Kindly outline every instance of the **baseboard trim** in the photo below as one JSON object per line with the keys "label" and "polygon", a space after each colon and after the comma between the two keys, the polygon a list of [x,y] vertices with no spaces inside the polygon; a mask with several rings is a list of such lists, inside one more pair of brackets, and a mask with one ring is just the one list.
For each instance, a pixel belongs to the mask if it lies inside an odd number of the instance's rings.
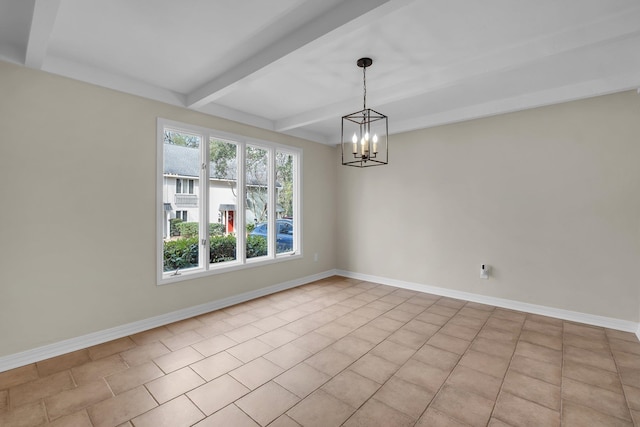
{"label": "baseboard trim", "polygon": [[336,274],[350,278],[388,285],[400,288],[470,301],[515,310],[557,318],[581,323],[634,333],[640,341],[640,324],[636,322],[566,310],[505,299],[449,289],[445,288],[376,276],[341,270],[336,270]]}
{"label": "baseboard trim", "polygon": [[336,275],[336,270],[329,270],[324,272],[281,283],[263,288],[198,305],[104,330],[61,341],[18,353],[0,357],[0,373],[5,371],[92,346],[134,334],[220,309],[277,292],[299,286]]}
{"label": "baseboard trim", "polygon": [[18,353],[0,357],[0,373],[5,371],[85,348],[196,316],[281,291],[336,275],[422,292],[490,305],[577,322],[634,333],[640,341],[640,323],[527,303],[422,284],[334,269],[229,297],[119,326],[50,344]]}

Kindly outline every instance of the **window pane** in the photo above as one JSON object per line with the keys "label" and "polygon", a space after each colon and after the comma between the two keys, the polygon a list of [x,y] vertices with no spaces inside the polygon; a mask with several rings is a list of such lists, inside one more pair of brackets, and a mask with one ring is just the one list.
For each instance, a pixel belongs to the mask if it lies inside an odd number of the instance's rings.
{"label": "window pane", "polygon": [[209,204],[209,222],[208,226],[210,242],[210,253],[209,262],[213,264],[237,260],[236,247],[236,238],[237,228],[236,217],[237,195],[237,144],[212,138],[209,142],[210,161]]}
{"label": "window pane", "polygon": [[[199,267],[199,202],[198,185],[200,173],[200,151],[201,137],[165,129],[164,133],[163,156],[163,197],[164,213],[163,268],[163,272]],[[194,182],[193,192],[188,195],[186,186],[188,181]],[[187,218],[193,222],[185,222]]]}
{"label": "window pane", "polygon": [[257,227],[248,234],[246,244],[246,257],[251,258],[266,255],[268,250],[267,237],[267,227],[262,225],[268,221],[268,154],[267,150],[251,146],[247,146],[246,151],[245,174],[245,179],[246,203],[247,207],[246,216],[246,223]]}
{"label": "window pane", "polygon": [[285,153],[277,151],[276,154],[276,209],[278,228],[278,232],[276,238],[276,253],[290,252],[295,250],[294,243],[295,242],[294,235],[295,226],[294,221],[294,159],[292,154]]}

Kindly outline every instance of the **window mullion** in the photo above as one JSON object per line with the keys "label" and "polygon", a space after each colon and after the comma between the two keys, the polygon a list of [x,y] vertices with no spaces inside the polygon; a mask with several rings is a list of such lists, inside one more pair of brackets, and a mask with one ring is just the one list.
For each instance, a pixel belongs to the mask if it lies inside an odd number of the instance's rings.
{"label": "window mullion", "polygon": [[302,219],[300,214],[302,205],[301,196],[301,186],[302,178],[299,167],[302,159],[300,154],[294,154],[294,161],[292,166],[293,170],[293,196],[294,200],[293,204],[294,208],[293,216],[294,220],[294,249],[297,254],[302,254],[302,243],[300,238],[302,227]]}
{"label": "window mullion", "polygon": [[208,230],[209,226],[209,205],[208,201],[209,195],[209,145],[208,134],[201,135],[202,139],[200,154],[201,165],[200,169],[199,192],[200,213],[199,226],[200,264],[205,270],[209,270],[209,234]]}
{"label": "window mullion", "polygon": [[268,149],[268,175],[267,179],[268,183],[268,198],[267,196],[268,204],[268,230],[269,246],[268,253],[270,258],[275,258],[277,250],[277,246],[276,241],[277,237],[276,206],[276,194],[275,190],[276,176],[276,167],[275,154],[276,150],[273,146]]}
{"label": "window mullion", "polygon": [[235,218],[236,224],[236,256],[238,261],[242,264],[246,264],[246,190],[245,186],[246,178],[246,144],[239,142],[236,145],[237,171],[236,176],[237,194]]}

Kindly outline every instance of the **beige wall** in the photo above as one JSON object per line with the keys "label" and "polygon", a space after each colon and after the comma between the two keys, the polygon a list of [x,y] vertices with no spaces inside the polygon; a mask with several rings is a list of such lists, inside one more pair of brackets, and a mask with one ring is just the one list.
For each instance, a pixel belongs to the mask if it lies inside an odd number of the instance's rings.
{"label": "beige wall", "polygon": [[[362,170],[337,166],[339,153],[328,147],[133,96],[0,62],[0,357],[335,268],[632,321],[640,321],[640,286],[635,271],[640,259],[640,96],[630,92],[392,136],[389,166]],[[156,117],[162,117],[303,148],[304,259],[163,286],[155,286]],[[478,279],[480,263],[491,264],[494,273],[489,280]]]}
{"label": "beige wall", "polygon": [[[635,91],[395,135],[390,140],[390,162],[389,166],[366,169],[339,168],[338,268],[351,271],[637,322],[639,318],[640,276],[640,97]],[[481,263],[491,264],[494,273],[488,281],[478,278]]]}
{"label": "beige wall", "polygon": [[[7,355],[267,286],[326,271],[335,268],[334,247],[334,228],[335,150],[330,147],[258,129],[184,109],[0,62],[0,356]],[[155,283],[156,255],[156,122],[157,116],[303,148],[304,259],[297,260],[158,287]],[[319,262],[312,261],[316,251],[319,255]]]}

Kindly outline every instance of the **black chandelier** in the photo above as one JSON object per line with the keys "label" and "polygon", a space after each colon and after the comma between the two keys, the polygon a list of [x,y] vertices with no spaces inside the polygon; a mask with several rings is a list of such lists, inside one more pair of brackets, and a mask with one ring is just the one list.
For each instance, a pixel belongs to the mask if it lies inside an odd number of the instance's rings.
{"label": "black chandelier", "polygon": [[363,68],[363,86],[364,90],[363,109],[342,117],[341,145],[342,149],[342,165],[357,167],[366,167],[384,165],[388,163],[388,120],[387,116],[366,107],[366,68],[372,65],[373,61],[371,58],[362,58],[357,61],[357,66]]}

